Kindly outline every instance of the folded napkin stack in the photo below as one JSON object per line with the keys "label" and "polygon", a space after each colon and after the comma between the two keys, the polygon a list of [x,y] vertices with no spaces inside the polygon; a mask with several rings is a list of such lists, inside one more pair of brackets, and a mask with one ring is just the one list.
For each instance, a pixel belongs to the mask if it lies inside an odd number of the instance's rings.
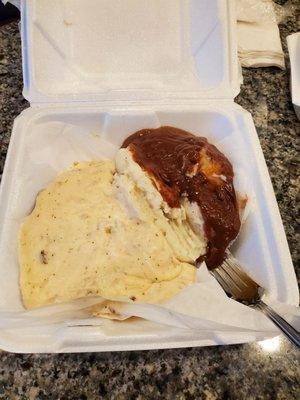
{"label": "folded napkin stack", "polygon": [[284,57],[278,28],[276,20],[276,16],[274,6],[272,0],[236,0],[237,12],[238,47],[238,54],[242,67],[261,67],[276,66],[283,69],[285,68]]}

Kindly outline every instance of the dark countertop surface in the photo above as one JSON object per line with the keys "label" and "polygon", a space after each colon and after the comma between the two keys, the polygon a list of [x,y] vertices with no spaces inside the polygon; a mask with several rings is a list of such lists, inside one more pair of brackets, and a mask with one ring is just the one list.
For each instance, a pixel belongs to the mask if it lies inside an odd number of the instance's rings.
{"label": "dark countertop surface", "polygon": [[[300,376],[299,353],[283,337],[271,341],[240,345],[169,350],[108,353],[62,354],[54,355],[22,355],[0,352],[0,399],[94,399],[98,398],[117,399],[204,399],[208,400],[223,399],[263,399],[300,399]],[[294,263],[299,280],[300,276],[299,259],[299,221],[296,217],[296,198],[299,191],[299,167],[297,170],[297,151],[299,147],[300,126],[293,109],[289,91],[289,64],[286,49],[286,35],[298,31],[296,13],[285,16],[280,25],[280,29],[286,56],[287,70],[282,71],[276,68],[244,69],[244,84],[236,101],[252,113],[270,173],[283,220]],[[0,174],[2,172],[10,137],[13,120],[28,104],[22,96],[22,82],[20,40],[17,22],[0,28]],[[296,5],[297,0],[287,2]],[[282,5],[286,1],[276,1]]]}

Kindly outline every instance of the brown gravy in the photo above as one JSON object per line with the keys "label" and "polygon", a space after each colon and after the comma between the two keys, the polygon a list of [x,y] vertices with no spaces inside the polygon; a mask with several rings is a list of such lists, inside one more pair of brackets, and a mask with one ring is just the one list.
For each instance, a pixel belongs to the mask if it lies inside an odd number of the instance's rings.
{"label": "brown gravy", "polygon": [[122,147],[129,147],[134,160],[151,176],[163,198],[172,207],[180,207],[180,200],[182,196],[186,196],[190,202],[195,202],[199,205],[204,221],[204,228],[208,243],[207,253],[203,258],[207,265],[211,269],[221,264],[224,258],[226,248],[237,235],[240,228],[240,221],[237,201],[233,183],[234,174],[231,163],[216,147],[208,142],[206,138],[196,136],[183,130],[168,126],[164,126],[156,129],[143,129],[129,136],[124,142]]}

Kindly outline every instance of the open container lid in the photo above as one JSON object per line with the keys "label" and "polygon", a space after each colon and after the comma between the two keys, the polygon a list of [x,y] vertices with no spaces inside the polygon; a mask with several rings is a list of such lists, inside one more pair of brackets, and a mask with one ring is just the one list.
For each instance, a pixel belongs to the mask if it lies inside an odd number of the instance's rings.
{"label": "open container lid", "polygon": [[24,88],[24,97],[32,103],[50,103],[80,101],[110,101],[114,102],[159,100],[164,99],[233,99],[239,90],[235,29],[235,20],[232,0],[88,0],[25,0],[21,2]]}

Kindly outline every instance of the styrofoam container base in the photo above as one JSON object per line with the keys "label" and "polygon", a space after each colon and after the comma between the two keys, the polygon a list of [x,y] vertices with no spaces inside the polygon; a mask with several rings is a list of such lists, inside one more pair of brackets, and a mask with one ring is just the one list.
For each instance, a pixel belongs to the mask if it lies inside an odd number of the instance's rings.
{"label": "styrofoam container base", "polygon": [[[33,187],[34,182],[24,182],[24,174],[32,167],[28,143],[38,143],[39,138],[51,148],[54,133],[58,133],[71,126],[83,136],[96,135],[117,146],[131,133],[145,127],[153,128],[163,125],[172,125],[206,137],[228,155],[237,173],[242,170],[248,179],[251,205],[250,213],[234,246],[234,252],[245,265],[251,275],[266,288],[270,296],[284,303],[298,304],[298,293],[294,273],[279,213],[266,167],[251,116],[240,107],[233,104],[209,104],[185,106],[119,107],[107,109],[100,107],[45,107],[25,110],[15,122],[3,180],[0,217],[2,222],[0,257],[0,275],[5,278],[0,281],[0,311],[15,311],[22,310],[18,277],[19,271],[16,246],[19,226],[22,220],[33,206],[36,193],[45,186],[55,175],[55,170],[45,174],[40,187]],[[148,321],[136,320],[123,322],[103,321],[103,326],[68,326],[64,324],[44,327],[19,328],[13,331],[0,330],[0,346],[6,350],[28,352],[46,352],[127,350],[237,343],[263,339],[265,335],[262,331],[250,334],[243,332],[214,332],[210,331],[194,332],[159,325]],[[99,145],[99,158],[102,158],[103,150]],[[53,152],[53,160],[57,156]],[[67,150],[62,148],[62,154]]]}

